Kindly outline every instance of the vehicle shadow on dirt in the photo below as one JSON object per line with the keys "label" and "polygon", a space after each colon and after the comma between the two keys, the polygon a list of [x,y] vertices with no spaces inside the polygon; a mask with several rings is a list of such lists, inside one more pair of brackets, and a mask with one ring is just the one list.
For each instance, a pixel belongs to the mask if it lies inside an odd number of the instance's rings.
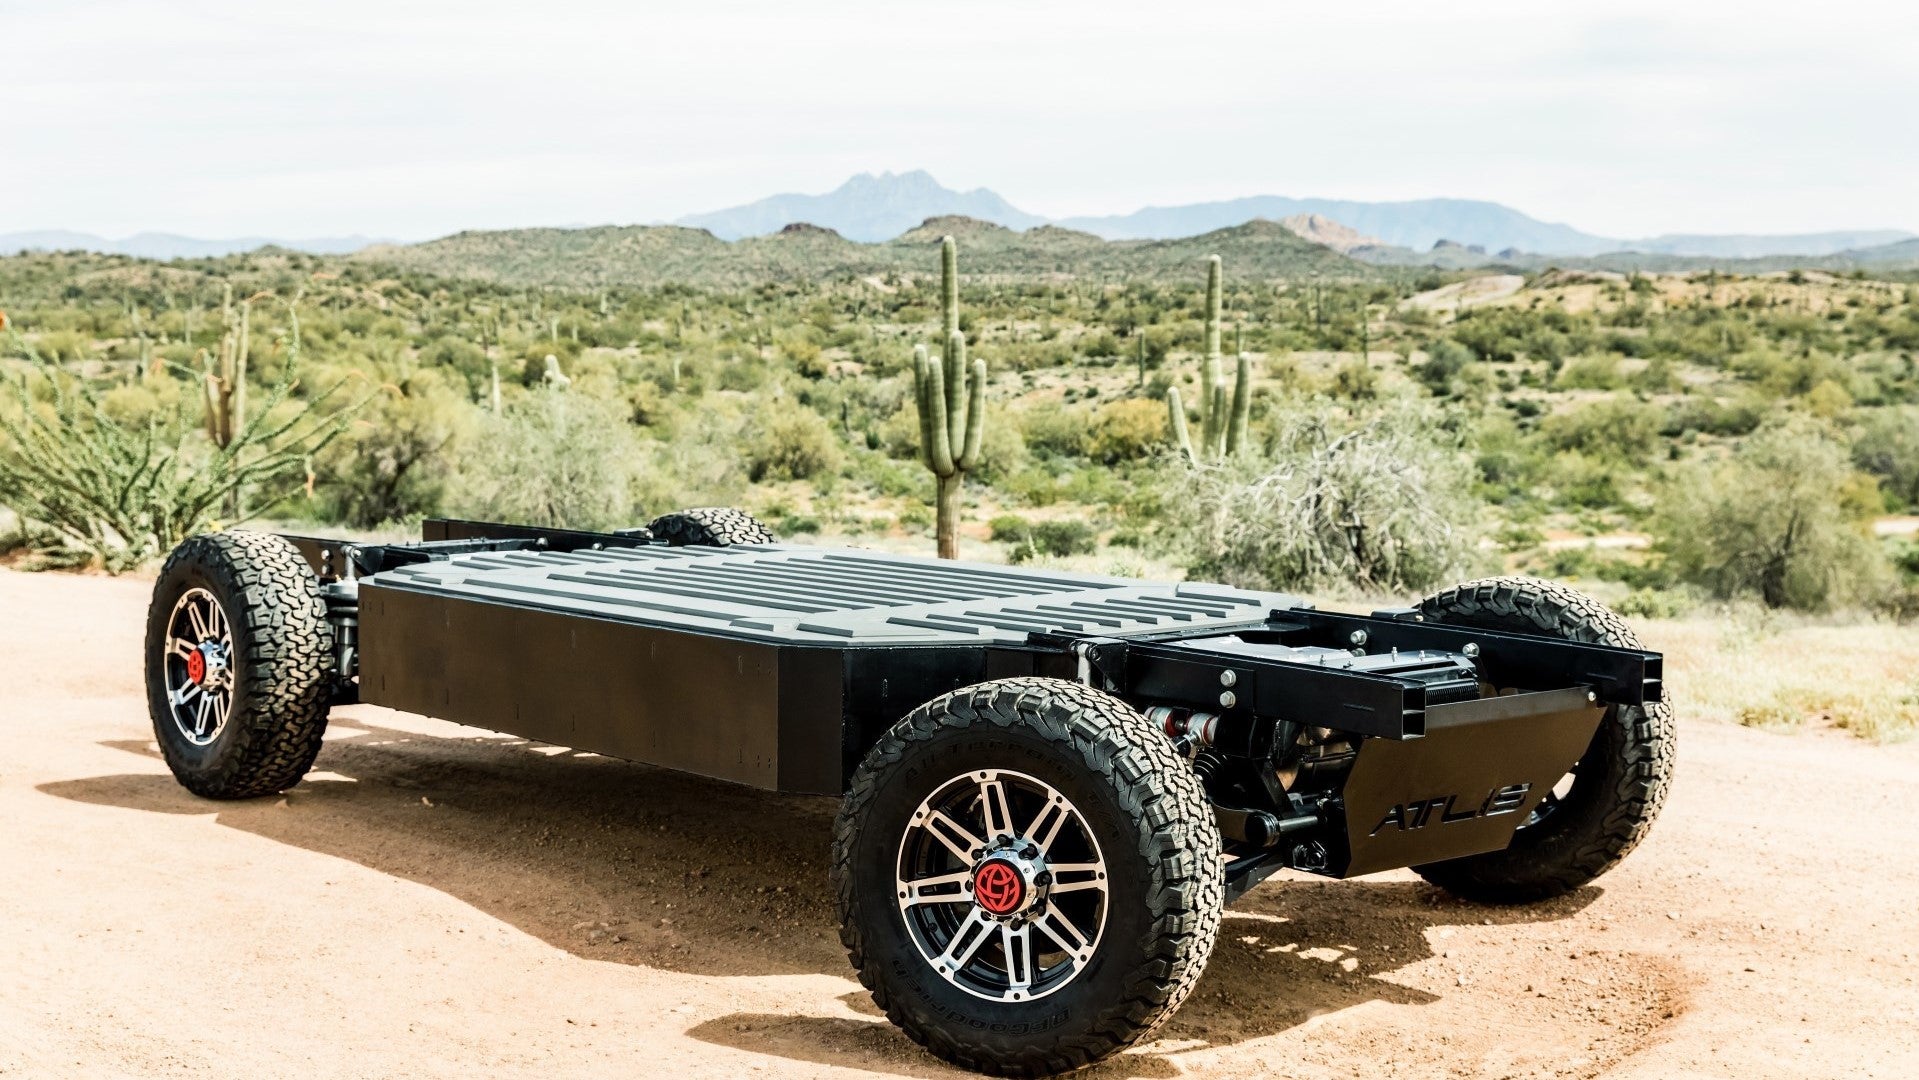
{"label": "vehicle shadow on dirt", "polygon": [[[825,866],[836,799],[780,795],[506,737],[433,737],[339,717],[309,779],[279,798],[227,803],[199,800],[163,773],[143,772],[46,783],[39,789],[56,797],[150,812],[211,815],[221,824],[435,888],[574,956],[703,975],[851,975],[839,941]],[[1438,999],[1390,978],[1395,970],[1433,957],[1426,931],[1445,925],[1550,921],[1571,916],[1600,894],[1594,887],[1549,904],[1514,911],[1462,904],[1421,883],[1296,880],[1261,886],[1230,909],[1216,951],[1194,995],[1158,1037],[1183,1046],[1228,1044],[1275,1034],[1319,1015],[1374,1001],[1421,1005]],[[865,994],[844,997],[853,1015],[811,1016],[741,1013],[697,1024],[688,1034],[705,1041],[797,1060],[913,1074],[946,1071],[880,1018]],[[1108,1066],[1133,1075],[1171,1075],[1173,1062],[1135,1052]],[[151,742],[123,741],[108,746],[156,759]]]}

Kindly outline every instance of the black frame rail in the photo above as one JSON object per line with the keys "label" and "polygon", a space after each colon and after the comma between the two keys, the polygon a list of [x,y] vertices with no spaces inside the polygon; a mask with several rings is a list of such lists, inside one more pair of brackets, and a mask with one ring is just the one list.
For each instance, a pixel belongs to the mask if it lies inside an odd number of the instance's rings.
{"label": "black frame rail", "polygon": [[1511,633],[1420,621],[1412,609],[1362,616],[1312,610],[1274,612],[1273,623],[1299,626],[1298,637],[1314,639],[1303,643],[1324,644],[1327,638],[1351,646],[1354,632],[1364,632],[1364,647],[1370,650],[1443,650],[1473,656],[1481,680],[1504,689],[1544,690],[1583,686],[1593,689],[1602,702],[1637,707],[1663,700],[1663,662],[1659,652],[1570,641],[1555,637]]}
{"label": "black frame rail", "polygon": [[[1481,698],[1481,684],[1517,691],[1590,690],[1601,703],[1638,707],[1662,699],[1661,654],[1647,651],[1417,621],[1407,612],[1363,616],[1303,609],[1274,610],[1265,621],[1235,629],[1213,627],[1197,633],[1124,638],[1069,634],[1034,634],[1033,645],[1075,651],[1109,688],[1138,703],[1156,703],[1209,710],[1228,720],[1228,730],[1256,730],[1230,721],[1264,718],[1316,718],[1314,722],[1359,735],[1400,741],[1426,734],[1429,710]],[[1317,649],[1294,657],[1284,649]],[[1258,746],[1237,749],[1257,754]]]}

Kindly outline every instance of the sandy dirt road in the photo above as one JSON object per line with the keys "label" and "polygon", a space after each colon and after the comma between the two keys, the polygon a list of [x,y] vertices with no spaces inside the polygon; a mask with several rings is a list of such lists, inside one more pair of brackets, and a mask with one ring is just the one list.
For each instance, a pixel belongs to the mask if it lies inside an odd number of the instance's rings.
{"label": "sandy dirt road", "polygon": [[[955,1075],[875,1016],[838,947],[824,871],[831,800],[780,798],[364,707],[338,711],[314,776],[284,797],[239,804],[201,802],[174,785],[154,751],[137,673],[146,581],[0,572],[0,1077],[567,1077]],[[1199,991],[1160,1037],[1090,1075],[1365,1077],[1919,1077],[1919,862],[1908,834],[1919,817],[1919,749],[1683,722],[1680,776],[1661,827],[1621,869],[1568,899],[1521,911],[1459,904],[1402,872],[1348,883],[1276,878],[1235,905]]]}

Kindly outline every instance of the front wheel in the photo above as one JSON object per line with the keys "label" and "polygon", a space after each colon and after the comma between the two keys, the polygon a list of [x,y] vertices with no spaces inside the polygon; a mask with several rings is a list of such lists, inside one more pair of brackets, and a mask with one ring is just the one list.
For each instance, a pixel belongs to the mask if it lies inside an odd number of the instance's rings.
{"label": "front wheel", "polygon": [[160,571],[149,610],[146,643],[146,677],[151,718],[162,756],[178,781],[193,793],[209,798],[236,799],[277,793],[301,780],[320,749],[332,686],[332,634],[316,578],[294,545],[280,536],[239,531],[192,536],[173,551]]}
{"label": "front wheel", "polygon": [[[1662,700],[1639,707],[1613,706],[1607,710],[1587,750],[1518,829],[1506,849],[1413,867],[1425,879],[1461,897],[1488,903],[1524,903],[1558,896],[1587,883],[1612,868],[1645,837],[1662,806],[1672,778],[1676,730],[1670,706]],[[1558,583],[1520,577],[1504,577],[1465,583],[1422,600],[1419,611],[1428,621],[1505,632],[1551,636],[1584,643],[1639,649],[1638,637],[1620,617],[1591,598]]]}
{"label": "front wheel", "polygon": [[1122,1050],[1160,1026],[1192,989],[1215,942],[1223,902],[1223,873],[1211,808],[1196,777],[1158,729],[1124,702],[1083,685],[1052,679],[1018,678],[982,684],[943,696],[916,710],[883,735],[858,769],[836,824],[833,869],[844,943],[864,985],[893,1022],[939,1057],[971,1069],[1003,1076],[1042,1076],[1078,1069]]}

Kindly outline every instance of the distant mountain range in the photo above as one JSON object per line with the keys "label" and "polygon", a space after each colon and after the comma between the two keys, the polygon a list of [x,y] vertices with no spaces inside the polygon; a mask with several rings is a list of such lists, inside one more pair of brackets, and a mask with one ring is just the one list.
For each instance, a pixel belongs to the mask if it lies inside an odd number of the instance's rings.
{"label": "distant mountain range", "polygon": [[252,251],[271,246],[315,254],[347,254],[382,241],[364,236],[283,240],[254,237],[209,240],[164,233],[146,232],[116,240],[86,233],[58,230],[46,230],[0,234],[0,255],[16,254],[25,251],[63,251],[76,250],[157,259],[216,257]]}
{"label": "distant mountain range", "polygon": [[[1045,228],[1111,241],[1155,241],[1196,237],[1254,222],[1278,222],[1294,233],[1371,264],[1465,268],[1494,264],[1527,267],[1558,260],[1589,259],[1653,269],[1732,260],[1798,259],[1809,265],[1857,266],[1911,261],[1914,233],[1887,229],[1780,235],[1671,234],[1635,239],[1601,237],[1561,223],[1546,222],[1491,201],[1446,198],[1388,202],[1267,196],[1141,209],[1124,215],[1075,217],[1055,221],[1024,211],[988,189],[952,191],[925,171],[861,173],[825,194],[779,194],[736,207],[683,217],[675,224],[728,242],[770,236],[797,224],[838,233],[836,239],[865,244],[890,243],[935,218],[962,218],[1024,232]],[[118,241],[78,232],[44,231],[0,234],[0,255],[29,250],[82,250],[159,259],[222,256],[272,246],[318,254],[348,254],[383,242],[361,236],[291,240],[250,237],[210,241],[163,233],[141,233]],[[556,234],[557,230],[505,230],[519,236]]]}
{"label": "distant mountain range", "polygon": [[675,224],[706,229],[724,241],[775,233],[791,223],[809,223],[829,228],[854,241],[876,243],[893,239],[932,217],[963,216],[1022,230],[1048,223],[1045,218],[1019,210],[998,195],[984,188],[961,192],[945,188],[924,171],[856,175],[831,192],[822,195],[778,194],[734,208],[683,217]]}
{"label": "distant mountain range", "polygon": [[1126,215],[1075,217],[1052,222],[1017,208],[991,190],[952,191],[924,171],[859,175],[824,195],[779,194],[743,206],[685,217],[676,223],[706,229],[726,240],[770,234],[799,221],[833,229],[850,239],[871,242],[891,239],[925,218],[946,214],[963,215],[1021,230],[1048,223],[1110,239],[1167,239],[1194,236],[1260,219],[1276,221],[1311,216],[1328,219],[1388,246],[1424,253],[1443,240],[1493,253],[1509,251],[1549,256],[1587,256],[1626,251],[1714,258],[1747,258],[1774,255],[1826,256],[1910,239],[1914,234],[1897,230],[1858,230],[1775,236],[1675,234],[1639,239],[1611,238],[1584,232],[1569,225],[1540,221],[1510,207],[1483,200],[1439,199],[1387,202],[1268,196],[1142,209]]}
{"label": "distant mountain range", "polygon": [[1260,220],[1190,238],[1112,241],[1046,224],[1020,232],[966,216],[934,217],[882,243],[857,243],[823,227],[795,223],[772,234],[726,241],[701,228],[675,225],[473,231],[418,244],[374,247],[355,255],[358,260],[450,277],[577,288],[695,284],[741,287],[773,280],[871,278],[938,272],[937,244],[944,234],[959,240],[965,273],[1027,278],[1037,275],[1079,277],[1084,279],[1193,281],[1210,253],[1222,255],[1235,275],[1254,280],[1278,280],[1318,274],[1328,278],[1363,279],[1383,272],[1300,236],[1281,224]]}

